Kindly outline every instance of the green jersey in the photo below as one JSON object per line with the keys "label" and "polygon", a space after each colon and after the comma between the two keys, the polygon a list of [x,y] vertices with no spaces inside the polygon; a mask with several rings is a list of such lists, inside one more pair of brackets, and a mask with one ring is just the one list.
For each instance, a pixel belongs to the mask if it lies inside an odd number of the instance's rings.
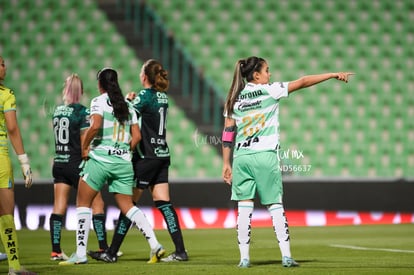
{"label": "green jersey", "polygon": [[152,88],[141,90],[132,102],[134,108],[138,113],[141,124],[140,126],[142,139],[141,140],[138,151],[141,158],[169,158],[170,156],[169,148],[166,139],[166,119],[168,108],[168,97],[166,93],[157,91]]}
{"label": "green jersey", "polygon": [[113,115],[113,109],[108,96],[106,92],[103,94],[94,98],[91,102],[90,112],[91,116],[95,114],[102,116],[103,125],[91,143],[89,157],[106,163],[119,163],[127,161],[131,162],[130,141],[131,139],[130,128],[132,124],[138,124],[136,113],[129,104],[130,119],[121,125]]}
{"label": "green jersey", "polygon": [[56,106],[52,119],[53,125],[55,148],[55,157],[54,159],[55,165],[61,166],[70,163],[74,163],[77,167],[81,161],[81,142],[80,135],[81,131],[87,129],[89,126],[89,110],[84,106],[78,103],[73,104]]}
{"label": "green jersey", "polygon": [[237,128],[237,133],[235,141],[234,157],[241,155],[264,151],[273,151],[279,149],[279,102],[280,98],[288,96],[288,82],[280,82],[268,84],[259,84],[247,83],[245,87],[240,93],[235,103],[233,113],[231,118],[235,119]]}

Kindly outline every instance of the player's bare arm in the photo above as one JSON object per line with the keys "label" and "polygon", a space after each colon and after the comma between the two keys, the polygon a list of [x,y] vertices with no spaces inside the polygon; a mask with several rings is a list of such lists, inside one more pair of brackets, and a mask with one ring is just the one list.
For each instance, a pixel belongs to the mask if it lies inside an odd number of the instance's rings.
{"label": "player's bare arm", "polygon": [[134,150],[137,145],[141,139],[141,134],[140,129],[138,125],[139,124],[132,124],[130,130],[132,139],[131,137],[131,140],[130,145],[131,151]]}
{"label": "player's bare arm", "polygon": [[230,185],[232,181],[232,177],[231,156],[231,149],[234,138],[235,125],[235,120],[230,118],[225,118],[224,128],[222,140],[223,142],[222,150],[223,160],[223,166],[222,175],[224,182]]}
{"label": "player's bare arm", "polygon": [[300,89],[309,87],[325,81],[333,78],[347,83],[350,75],[354,75],[354,73],[350,72],[338,72],[334,73],[327,73],[314,75],[310,75],[304,76],[296,80],[289,82],[288,92],[290,93]]}
{"label": "player's bare arm", "polygon": [[17,155],[23,154],[25,153],[21,135],[17,120],[16,112],[14,111],[11,111],[4,113],[8,134],[10,138],[10,141]]}

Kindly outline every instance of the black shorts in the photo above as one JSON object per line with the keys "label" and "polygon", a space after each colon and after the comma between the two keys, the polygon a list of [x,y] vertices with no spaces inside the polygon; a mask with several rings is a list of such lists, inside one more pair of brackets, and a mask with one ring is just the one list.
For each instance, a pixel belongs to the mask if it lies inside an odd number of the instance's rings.
{"label": "black shorts", "polygon": [[59,165],[60,166],[58,166],[54,164],[53,167],[52,172],[54,180],[54,183],[64,183],[69,185],[76,189],[77,189],[79,181],[80,176],[79,174],[81,170],[78,165],[70,164],[68,164],[63,167]]}
{"label": "black shorts", "polygon": [[138,159],[134,164],[134,170],[135,186],[141,189],[145,189],[156,184],[161,183],[168,183],[168,172],[170,164],[170,159]]}

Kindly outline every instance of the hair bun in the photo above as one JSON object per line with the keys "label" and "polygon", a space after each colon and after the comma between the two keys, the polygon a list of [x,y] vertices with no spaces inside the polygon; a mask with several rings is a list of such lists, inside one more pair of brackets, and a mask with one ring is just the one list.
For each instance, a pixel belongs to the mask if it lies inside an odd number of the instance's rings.
{"label": "hair bun", "polygon": [[161,69],[160,71],[160,75],[165,79],[169,78],[168,77],[168,73],[165,69]]}

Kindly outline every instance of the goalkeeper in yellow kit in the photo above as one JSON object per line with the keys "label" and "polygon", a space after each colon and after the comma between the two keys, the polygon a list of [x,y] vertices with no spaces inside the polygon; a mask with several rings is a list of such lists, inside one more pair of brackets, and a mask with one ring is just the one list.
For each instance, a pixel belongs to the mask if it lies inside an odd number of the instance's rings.
{"label": "goalkeeper in yellow kit", "polygon": [[6,251],[9,267],[9,274],[37,274],[23,269],[20,264],[19,249],[16,230],[13,216],[15,203],[14,194],[14,182],[12,166],[8,151],[8,138],[9,138],[13,148],[18,157],[22,170],[25,181],[25,185],[28,189],[32,183],[32,173],[30,167],[29,160],[25,152],[19,127],[17,122],[15,97],[13,91],[3,85],[6,73],[6,66],[3,57],[0,56],[0,163],[2,164],[0,167],[0,236]]}

